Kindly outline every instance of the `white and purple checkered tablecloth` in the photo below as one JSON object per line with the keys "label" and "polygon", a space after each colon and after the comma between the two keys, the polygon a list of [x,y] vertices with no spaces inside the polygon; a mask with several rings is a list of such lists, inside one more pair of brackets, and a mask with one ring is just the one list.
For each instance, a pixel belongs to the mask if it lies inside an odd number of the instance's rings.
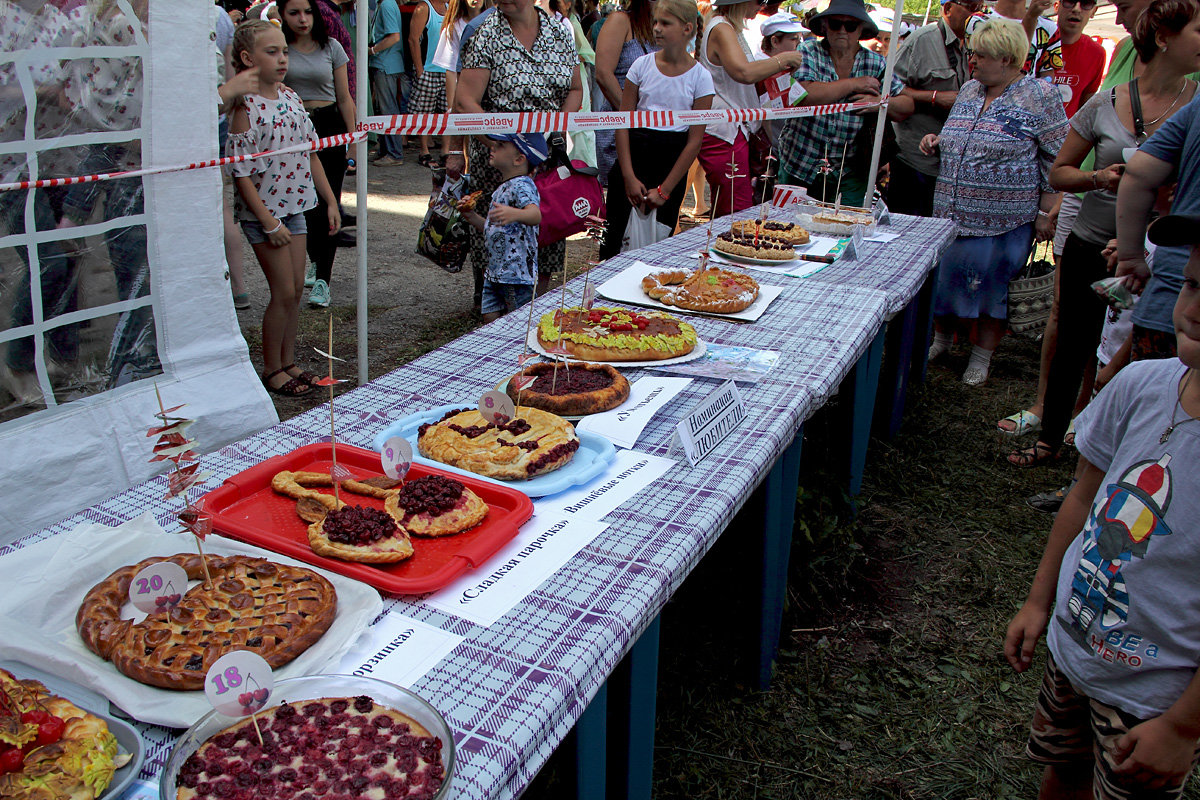
{"label": "white and purple checkered tablecloth", "polygon": [[[464,637],[464,642],[412,687],[445,715],[456,734],[460,758],[454,797],[507,798],[519,795],[581,715],[593,695],[762,480],[803,423],[838,386],[880,330],[889,307],[888,295],[872,288],[781,278],[785,290],[759,322],[746,325],[713,318],[690,318],[705,341],[782,351],[781,360],[762,381],[743,390],[749,416],[697,469],[683,463],[605,518],[609,528],[497,623],[486,629],[421,604],[419,597],[392,599],[384,607]],[[336,414],[340,440],[369,448],[376,432],[396,418],[451,401],[474,405],[479,395],[516,370],[527,318],[520,313],[507,316],[337,399]],[[204,468],[213,472],[203,490],[267,458],[328,437],[328,407],[319,407],[203,458]],[[166,482],[161,477],[128,490],[10,547],[16,547],[93,521],[113,526],[149,510],[165,526],[173,526],[172,505],[163,499]],[[718,384],[699,378],[648,425],[638,442],[638,450],[666,456],[676,421]],[[150,746],[142,778],[153,780],[161,770],[175,736],[167,729],[141,726]],[[593,269],[593,280],[602,281],[629,264],[624,256]],[[557,291],[536,301],[537,316],[558,306]],[[697,241],[693,233],[664,242],[686,251]],[[858,269],[883,272],[870,259]],[[568,285],[579,296],[582,278]],[[629,370],[634,380],[644,371]]]}

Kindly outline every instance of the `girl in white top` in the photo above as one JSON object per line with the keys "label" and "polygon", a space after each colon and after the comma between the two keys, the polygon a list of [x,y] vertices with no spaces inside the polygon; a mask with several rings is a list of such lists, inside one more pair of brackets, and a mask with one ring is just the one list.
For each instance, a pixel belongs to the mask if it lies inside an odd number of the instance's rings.
{"label": "girl in white top", "polygon": [[[712,74],[715,92],[712,108],[758,108],[760,104],[754,84],[784,70],[793,70],[804,60],[799,52],[782,53],[757,62],[742,35],[745,18],[757,8],[754,0],[716,0],[698,52],[698,59]],[[741,123],[726,122],[708,125],[698,157],[714,197],[714,216],[722,215],[749,207],[752,203],[751,176],[749,172],[749,137],[759,129],[761,122]],[[729,162],[735,161],[738,179],[731,181]]]}
{"label": "girl in white top", "polygon": [[446,13],[443,19],[440,35],[432,61],[433,64],[445,70],[445,85],[447,108],[453,112],[460,54],[460,45],[462,32],[468,23],[491,5],[490,0],[449,0]]}
{"label": "girl in white top", "polygon": [[[332,236],[340,228],[340,213],[317,153],[310,151],[271,156],[235,163],[230,168],[236,191],[235,212],[266,276],[271,295],[262,322],[263,383],[270,392],[290,396],[308,394],[317,378],[296,367],[294,353],[300,299],[304,288],[307,231],[304,212],[317,206],[318,196],[326,203],[328,230]],[[282,30],[265,20],[251,20],[238,27],[232,44],[233,62],[238,71],[256,70],[259,78],[259,93],[246,93],[232,116],[227,152],[228,156],[247,155],[281,149],[316,139],[315,130],[298,96],[281,83],[288,70],[288,49]]]}
{"label": "girl in white top", "polygon": [[[616,132],[617,163],[608,175],[608,225],[600,254],[605,259],[619,252],[631,209],[636,206],[644,213],[655,209],[658,222],[673,232],[686,191],[686,174],[700,149],[705,125],[674,125],[668,127],[621,129]],[[695,40],[699,17],[695,0],[657,0],[654,9],[654,37],[662,50],[639,57],[629,68],[622,96],[621,111],[654,111],[707,110],[712,106],[714,90],[712,76],[689,55],[687,46]]]}

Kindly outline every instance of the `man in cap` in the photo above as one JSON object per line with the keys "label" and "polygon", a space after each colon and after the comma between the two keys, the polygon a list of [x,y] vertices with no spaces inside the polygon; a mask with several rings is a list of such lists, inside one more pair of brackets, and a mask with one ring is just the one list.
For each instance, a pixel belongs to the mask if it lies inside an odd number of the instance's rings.
{"label": "man in cap", "polygon": [[924,135],[939,133],[957,97],[958,90],[969,77],[965,43],[966,27],[971,15],[983,8],[980,0],[942,0],[940,19],[917,30],[902,43],[895,64],[895,75],[905,86],[903,93],[915,102],[915,111],[908,119],[895,123],[898,154],[891,162],[888,197],[889,206],[896,212],[921,216],[932,216],[932,198],[939,170],[939,157],[922,154],[919,144]]}

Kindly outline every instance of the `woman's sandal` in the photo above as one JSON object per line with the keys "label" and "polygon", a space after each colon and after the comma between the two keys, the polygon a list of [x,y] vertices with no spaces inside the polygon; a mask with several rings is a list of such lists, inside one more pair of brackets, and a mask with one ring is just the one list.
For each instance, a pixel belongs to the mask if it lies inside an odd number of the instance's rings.
{"label": "woman's sandal", "polygon": [[[299,375],[293,375],[289,372],[290,376],[310,386],[315,387],[320,386],[320,377],[308,371],[302,370]],[[282,371],[286,372],[297,367],[296,363],[282,367]]]}
{"label": "woman's sandal", "polygon": [[433,155],[429,153],[425,153],[418,156],[418,165],[425,167],[431,167],[433,159]]}
{"label": "woman's sandal", "polygon": [[[1037,415],[1024,409],[997,422],[997,427],[1000,432],[1007,435],[1018,436],[1039,432],[1041,428],[1041,418]],[[1005,421],[1011,423],[1013,427],[1009,428],[1004,426]]]}
{"label": "woman's sandal", "polygon": [[1009,464],[1024,468],[1046,465],[1057,461],[1058,455],[1050,446],[1038,440],[1032,447],[1014,451],[1008,455]]}
{"label": "woman's sandal", "polygon": [[291,377],[288,381],[277,387],[271,385],[270,380],[280,374],[286,374],[285,369],[280,369],[261,376],[264,387],[270,393],[288,397],[296,397],[304,395],[312,390],[311,385],[295,377]]}

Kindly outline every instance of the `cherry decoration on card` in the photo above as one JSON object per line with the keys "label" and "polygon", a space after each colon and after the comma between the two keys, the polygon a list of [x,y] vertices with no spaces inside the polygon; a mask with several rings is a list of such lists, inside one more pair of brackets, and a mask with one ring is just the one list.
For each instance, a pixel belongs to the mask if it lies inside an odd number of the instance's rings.
{"label": "cherry decoration on card", "polygon": [[130,583],[128,593],[130,602],[139,610],[148,614],[172,609],[180,602],[187,587],[188,580],[186,571],[175,562],[164,561],[149,565],[138,572]]}
{"label": "cherry decoration on card", "polygon": [[411,444],[404,437],[395,436],[385,441],[381,451],[381,462],[384,473],[393,480],[402,480],[411,467],[413,459],[413,452]]}
{"label": "cherry decoration on card", "polygon": [[228,717],[240,717],[254,714],[265,706],[273,689],[274,679],[271,667],[260,655],[247,650],[237,650],[227,654],[216,660],[206,673],[205,686],[205,696],[216,711]]}
{"label": "cherry decoration on card", "polygon": [[514,402],[504,393],[494,389],[483,394],[479,401],[478,410],[487,422],[497,425],[506,423],[514,418],[516,412]]}

